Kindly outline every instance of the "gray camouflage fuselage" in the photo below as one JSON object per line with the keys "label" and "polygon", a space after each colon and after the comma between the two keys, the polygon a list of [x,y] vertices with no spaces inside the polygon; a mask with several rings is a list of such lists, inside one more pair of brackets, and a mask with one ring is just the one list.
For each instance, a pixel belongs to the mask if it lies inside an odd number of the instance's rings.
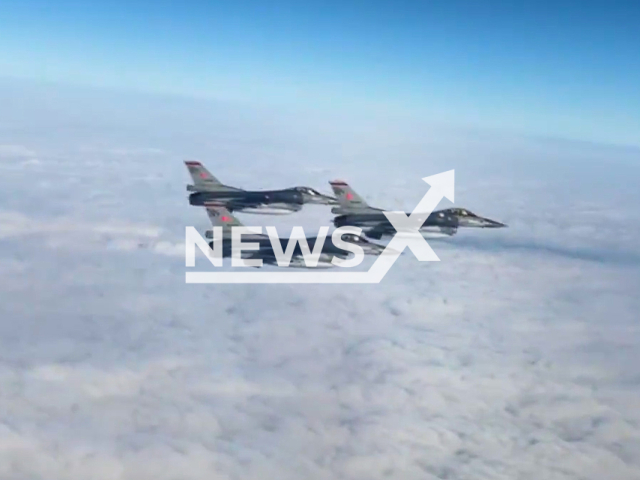
{"label": "gray camouflage fuselage", "polygon": [[295,187],[287,189],[277,190],[253,191],[236,190],[220,191],[202,191],[189,194],[189,204],[195,206],[202,206],[211,201],[224,202],[229,211],[241,211],[245,213],[284,214],[300,211],[305,204],[323,204],[330,205],[336,203],[333,198],[320,194],[309,195],[304,192],[305,187]]}
{"label": "gray camouflage fuselage", "polygon": [[[394,236],[397,232],[395,228],[382,211],[373,211],[369,212],[362,212],[344,213],[335,217],[333,222],[335,227],[338,228],[345,226],[353,226],[362,228],[364,234],[370,238],[379,239],[385,236]],[[419,230],[424,236],[450,236],[455,234],[459,225],[456,217],[442,213],[436,212],[432,212],[425,220]]]}
{"label": "gray camouflage fuselage", "polygon": [[[296,242],[291,258],[290,266],[306,268],[325,268],[335,266],[331,263],[334,258],[346,259],[352,252],[338,247],[333,241],[331,235],[327,235],[322,246],[317,267],[306,267],[300,242]],[[242,244],[259,244],[257,249],[244,249],[242,259],[261,259],[265,264],[277,265],[277,258],[270,237],[258,234],[244,234],[242,238]],[[365,238],[349,235],[350,240],[346,242],[358,244],[363,250],[365,254],[378,255],[384,250],[383,246],[370,242]],[[222,258],[232,258],[233,248],[233,239],[227,236],[222,239]],[[314,252],[315,244],[319,241],[318,237],[305,237],[310,252]],[[296,239],[278,238],[282,251],[286,253],[288,243]],[[214,241],[209,242],[210,248],[214,249]]]}

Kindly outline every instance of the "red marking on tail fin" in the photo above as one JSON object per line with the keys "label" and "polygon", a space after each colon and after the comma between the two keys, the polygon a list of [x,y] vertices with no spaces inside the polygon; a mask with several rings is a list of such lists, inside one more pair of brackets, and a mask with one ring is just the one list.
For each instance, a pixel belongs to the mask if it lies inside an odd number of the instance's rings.
{"label": "red marking on tail fin", "polygon": [[221,219],[224,222],[228,222],[232,219],[230,217],[226,216],[222,216]]}
{"label": "red marking on tail fin", "polygon": [[203,178],[207,178],[207,174],[203,172],[201,174],[200,172],[200,177]]}
{"label": "red marking on tail fin", "polygon": [[351,193],[347,193],[346,195],[346,199],[348,200],[352,200],[353,198],[353,194]]}

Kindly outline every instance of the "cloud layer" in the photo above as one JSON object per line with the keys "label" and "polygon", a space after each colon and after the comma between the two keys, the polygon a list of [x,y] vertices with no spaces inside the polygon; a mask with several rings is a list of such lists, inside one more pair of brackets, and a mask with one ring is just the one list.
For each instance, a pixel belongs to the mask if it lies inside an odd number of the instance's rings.
{"label": "cloud layer", "polygon": [[[640,269],[638,193],[631,179],[638,153],[614,148],[455,132],[426,138],[407,128],[364,125],[359,132],[313,117],[297,123],[244,112],[226,123],[224,106],[203,106],[160,99],[142,101],[152,113],[96,96],[92,117],[69,103],[47,109],[35,102],[29,108],[34,120],[4,112],[0,137],[0,476],[4,479],[266,479],[564,479],[640,479],[639,349]],[[329,178],[344,177],[374,205],[412,209],[425,191],[419,178],[455,167],[457,204],[510,224],[505,232],[462,232],[458,238],[432,244],[442,262],[422,265],[407,251],[379,285],[184,285],[183,226],[208,227],[205,213],[186,203],[184,157],[200,158],[227,183],[254,188],[305,184],[326,191]],[[330,221],[328,208],[312,207],[278,221],[278,228],[299,224],[312,229]],[[60,111],[55,134],[40,136]],[[266,224],[264,218],[243,216],[243,221]]]}

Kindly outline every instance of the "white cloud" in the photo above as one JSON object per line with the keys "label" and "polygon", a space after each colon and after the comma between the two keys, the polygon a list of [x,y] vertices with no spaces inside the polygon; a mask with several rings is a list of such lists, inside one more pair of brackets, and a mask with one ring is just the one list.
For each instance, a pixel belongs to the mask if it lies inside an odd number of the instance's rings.
{"label": "white cloud", "polygon": [[28,158],[37,156],[35,152],[22,145],[0,144],[0,158]]}
{"label": "white cloud", "polygon": [[[255,128],[264,119],[234,120],[233,130],[195,106],[182,106],[168,128],[160,99],[145,127],[139,112],[133,124],[109,110],[122,126],[105,115],[100,124],[85,123],[82,138],[68,125],[43,141],[35,125],[31,138],[0,130],[0,144],[21,145],[38,152],[37,178],[29,165],[0,177],[0,317],[0,478],[135,479],[213,478],[218,479],[422,479],[629,479],[640,478],[640,414],[635,406],[639,392],[639,269],[637,193],[629,164],[617,173],[592,166],[570,177],[530,162],[542,154],[570,162],[593,151],[572,145],[561,148],[531,141],[482,139],[467,147],[478,160],[469,160],[461,142],[430,140],[389,129],[386,139],[340,134],[329,124],[321,135],[300,126]],[[421,265],[407,252],[379,285],[184,285],[183,226],[208,227],[205,213],[187,204],[182,157],[199,156],[231,184],[260,187],[306,184],[326,190],[326,180],[343,176],[380,206],[412,208],[426,188],[418,178],[456,167],[458,204],[510,224],[508,231],[463,233],[447,242],[432,243],[442,262]],[[331,219],[327,208],[313,207],[277,221],[284,228],[299,222],[314,229]],[[627,159],[628,153],[604,149],[600,157]],[[591,187],[596,176],[604,189],[595,198]],[[264,138],[269,155],[259,156]],[[246,216],[245,220],[264,223],[266,219]],[[216,131],[227,143],[218,147]],[[163,151],[144,151],[151,144]],[[171,138],[156,133],[173,130]]]}

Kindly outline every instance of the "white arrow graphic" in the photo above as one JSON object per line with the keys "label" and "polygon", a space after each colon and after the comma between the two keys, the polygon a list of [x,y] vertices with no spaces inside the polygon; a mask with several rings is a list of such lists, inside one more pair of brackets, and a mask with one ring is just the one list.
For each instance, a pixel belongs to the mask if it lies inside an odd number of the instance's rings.
{"label": "white arrow graphic", "polygon": [[[288,271],[272,272],[186,272],[186,283],[245,283],[249,284],[266,283],[295,283],[318,284],[334,283],[338,284],[355,283],[379,283],[407,246],[410,248],[419,261],[440,261],[426,240],[419,232],[420,227],[444,197],[453,202],[455,185],[454,169],[439,174],[422,178],[431,187],[409,216],[402,212],[383,212],[397,231],[383,252],[376,260],[369,270],[364,272],[349,272],[325,271],[297,272]],[[401,231],[402,235],[397,234]]]}
{"label": "white arrow graphic", "polygon": [[439,261],[439,259],[426,240],[418,231],[425,221],[444,197],[454,202],[454,170],[421,179],[432,186],[408,217],[404,212],[383,212],[386,216],[400,235],[396,234],[387,247],[401,252],[408,246],[419,261]]}

